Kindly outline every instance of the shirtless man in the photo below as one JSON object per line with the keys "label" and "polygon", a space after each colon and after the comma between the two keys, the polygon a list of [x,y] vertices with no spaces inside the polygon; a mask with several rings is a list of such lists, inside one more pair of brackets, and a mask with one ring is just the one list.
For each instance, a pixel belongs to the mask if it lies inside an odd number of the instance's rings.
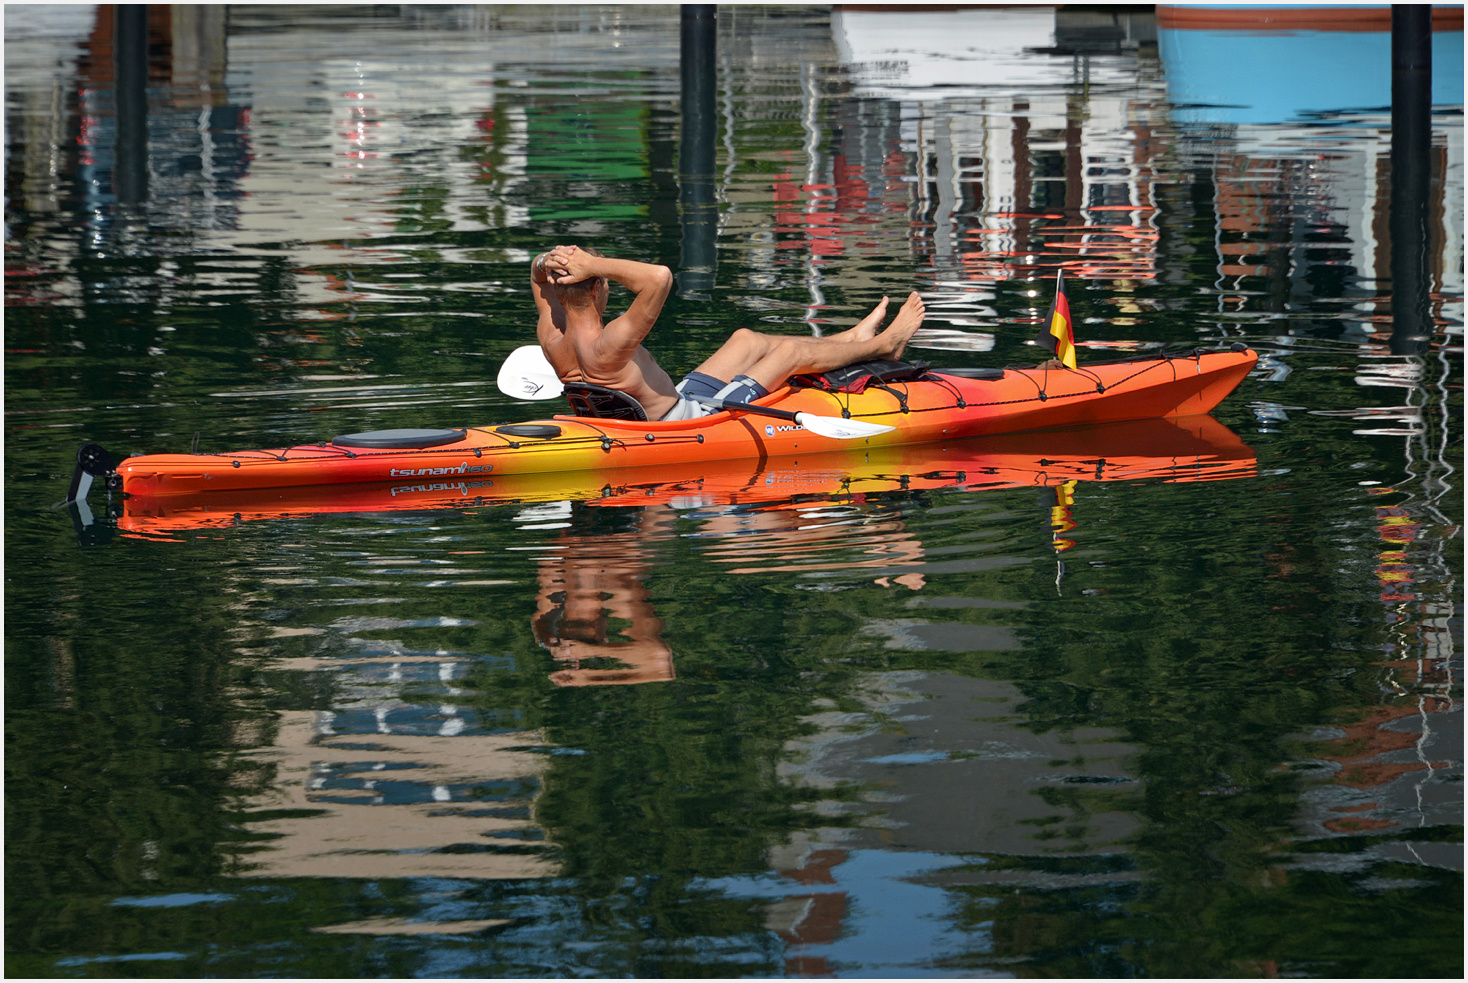
{"label": "shirtless man", "polygon": [[[784,384],[793,375],[823,372],[868,359],[898,359],[925,317],[924,304],[914,291],[885,330],[878,330],[886,316],[887,297],[852,329],[827,338],[768,335],[742,328],[735,331],[725,345],[676,385],[642,344],[657,319],[674,281],[671,272],[663,266],[605,257],[589,247],[559,246],[536,257],[532,264],[532,281],[538,312],[537,341],[562,382],[582,381],[618,390],[638,399],[652,420],[682,420],[707,415],[716,411],[696,400],[700,395],[747,403]],[[604,324],[610,281],[615,281],[633,292],[634,300],[626,312]]]}

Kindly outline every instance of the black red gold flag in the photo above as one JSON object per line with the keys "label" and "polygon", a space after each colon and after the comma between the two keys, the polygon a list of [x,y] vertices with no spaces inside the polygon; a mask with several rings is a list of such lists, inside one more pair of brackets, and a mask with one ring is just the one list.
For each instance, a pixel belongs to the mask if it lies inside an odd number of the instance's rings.
{"label": "black red gold flag", "polygon": [[1057,272],[1057,280],[1055,297],[1045,322],[1045,326],[1037,340],[1038,344],[1051,350],[1062,364],[1071,369],[1076,368],[1075,345],[1072,321],[1063,280],[1063,269]]}

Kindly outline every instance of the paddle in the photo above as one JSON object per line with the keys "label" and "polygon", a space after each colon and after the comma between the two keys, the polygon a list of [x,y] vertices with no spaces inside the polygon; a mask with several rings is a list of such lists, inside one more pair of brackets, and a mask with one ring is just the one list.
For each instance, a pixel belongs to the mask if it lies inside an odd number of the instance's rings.
{"label": "paddle", "polygon": [[[542,400],[560,397],[564,387],[538,345],[518,347],[504,362],[497,377],[497,386],[501,392],[511,397],[530,400]],[[835,439],[856,439],[880,435],[896,429],[887,425],[795,412],[746,403],[699,397],[698,401],[710,407],[791,421],[816,434]]]}

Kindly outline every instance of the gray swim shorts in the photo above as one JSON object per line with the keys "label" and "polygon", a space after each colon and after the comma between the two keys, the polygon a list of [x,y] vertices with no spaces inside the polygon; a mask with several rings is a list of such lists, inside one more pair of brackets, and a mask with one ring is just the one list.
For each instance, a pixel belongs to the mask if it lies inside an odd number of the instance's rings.
{"label": "gray swim shorts", "polygon": [[717,378],[695,371],[687,374],[676,388],[680,400],[661,419],[666,422],[693,419],[711,414],[719,410],[697,401],[697,397],[703,396],[739,402],[747,402],[767,394],[767,389],[745,375],[736,376],[734,381],[726,384]]}

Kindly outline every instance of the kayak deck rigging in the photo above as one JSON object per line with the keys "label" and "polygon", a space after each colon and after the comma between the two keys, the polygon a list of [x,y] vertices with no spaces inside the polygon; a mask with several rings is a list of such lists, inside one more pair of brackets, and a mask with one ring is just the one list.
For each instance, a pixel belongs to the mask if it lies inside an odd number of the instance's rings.
{"label": "kayak deck rigging", "polygon": [[[344,438],[291,446],[285,448],[220,452],[192,451],[185,456],[216,459],[232,462],[237,468],[242,462],[265,461],[281,463],[309,460],[355,460],[365,457],[381,460],[395,457],[462,456],[467,453],[479,458],[496,450],[523,450],[554,442],[559,447],[582,444],[599,445],[607,449],[630,439],[624,435],[614,435],[582,418],[556,417],[558,421],[584,425],[592,432],[579,435],[567,435],[558,427],[547,427],[557,433],[531,436],[518,436],[499,433],[498,428],[476,427],[463,428],[460,440],[465,440],[470,433],[501,441],[498,445],[401,447],[365,450],[341,443]],[[703,435],[649,434],[644,439],[649,442],[668,443],[703,443]]]}

